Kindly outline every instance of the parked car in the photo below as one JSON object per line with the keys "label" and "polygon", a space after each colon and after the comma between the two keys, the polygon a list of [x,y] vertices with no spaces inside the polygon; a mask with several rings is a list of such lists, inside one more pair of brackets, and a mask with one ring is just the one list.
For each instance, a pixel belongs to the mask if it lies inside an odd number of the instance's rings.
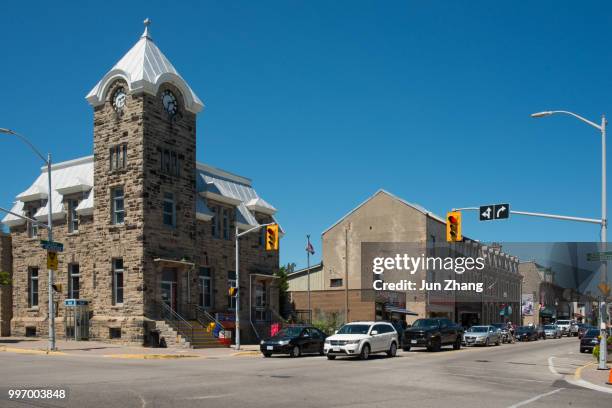
{"label": "parked car", "polygon": [[364,360],[368,359],[371,354],[385,352],[390,357],[395,357],[399,342],[397,333],[393,325],[387,322],[352,322],[344,325],[333,335],[326,339],[324,345],[324,352],[331,361],[338,356],[358,356]]}
{"label": "parked car", "polygon": [[539,326],[535,326],[535,328],[537,335],[538,339],[546,339],[545,330],[543,325],[537,325]]}
{"label": "parked car", "polygon": [[439,351],[443,345],[452,345],[455,350],[460,349],[463,335],[463,328],[450,320],[445,318],[425,318],[416,320],[413,325],[404,332],[404,339],[403,350],[408,351],[413,347],[426,347],[428,351]]}
{"label": "parked car", "polygon": [[563,335],[570,336],[577,336],[578,334],[578,327],[575,321],[571,320],[564,319],[562,320],[558,320],[554,323],[561,329]]}
{"label": "parked car", "polygon": [[273,354],[288,354],[292,357],[298,357],[304,354],[316,354],[323,355],[324,351],[324,344],[326,336],[322,331],[314,327],[306,325],[291,325],[282,329],[275,335],[260,342],[260,350],[265,357],[269,357]]}
{"label": "parked car", "polygon": [[596,328],[591,328],[586,331],[580,340],[580,352],[583,353],[587,352],[591,352],[595,346],[599,344],[599,340],[600,330]]}
{"label": "parked car", "polygon": [[554,338],[554,339],[562,337],[562,333],[558,326],[554,324],[548,324],[550,325],[545,325],[543,326],[546,338]]}
{"label": "parked car", "polygon": [[578,329],[578,337],[581,339],[584,335],[589,329],[596,329],[596,327],[582,323],[578,324],[579,328]]}
{"label": "parked car", "polygon": [[538,340],[538,335],[536,330],[534,326],[519,326],[516,330],[515,336],[518,341],[533,341]]}
{"label": "parked car", "polygon": [[466,346],[475,345],[479,345],[488,346],[493,344],[497,345],[497,346],[501,344],[501,331],[495,327],[491,325],[486,325],[482,326],[473,326],[468,329],[463,336],[463,341]]}

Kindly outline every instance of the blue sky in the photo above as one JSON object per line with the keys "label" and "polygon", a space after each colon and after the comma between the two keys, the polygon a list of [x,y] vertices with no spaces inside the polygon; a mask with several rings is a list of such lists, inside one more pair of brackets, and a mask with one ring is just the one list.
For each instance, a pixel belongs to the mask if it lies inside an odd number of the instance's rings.
{"label": "blue sky", "polygon": [[[282,243],[281,261],[305,265],[305,234],[312,234],[317,260],[321,253],[320,232],[381,187],[441,215],[452,207],[507,202],[515,209],[591,217],[600,216],[600,138],[596,130],[566,116],[530,119],[530,112],[567,108],[597,121],[602,113],[612,114],[612,43],[612,6],[609,2],[373,1],[308,1],[91,2],[5,3],[0,20],[1,79],[0,127],[10,127],[28,136],[42,151],[51,151],[58,162],[92,153],[92,110],[83,97],[113,64],[139,39],[144,17],[152,18],[152,37],[207,106],[198,119],[198,160],[250,177],[261,195],[279,209],[278,217],[287,233]],[[464,233],[484,241],[598,241],[598,226],[515,217],[508,221],[479,223],[475,213],[464,214]],[[18,141],[0,140],[1,206],[7,206],[36,176],[40,164]]]}

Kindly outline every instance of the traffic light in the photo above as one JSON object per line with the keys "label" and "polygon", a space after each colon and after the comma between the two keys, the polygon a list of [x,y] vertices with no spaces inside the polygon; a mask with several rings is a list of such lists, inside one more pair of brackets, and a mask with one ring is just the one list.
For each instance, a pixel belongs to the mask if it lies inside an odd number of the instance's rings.
{"label": "traffic light", "polygon": [[236,296],[238,292],[238,288],[236,287],[230,287],[228,290],[228,294],[230,297],[234,297]]}
{"label": "traffic light", "polygon": [[278,224],[272,224],[267,226],[266,227],[266,250],[269,251],[278,250],[279,242],[278,231],[279,229]]}
{"label": "traffic light", "polygon": [[447,212],[446,228],[447,242],[455,242],[462,241],[461,222],[461,212],[457,211]]}

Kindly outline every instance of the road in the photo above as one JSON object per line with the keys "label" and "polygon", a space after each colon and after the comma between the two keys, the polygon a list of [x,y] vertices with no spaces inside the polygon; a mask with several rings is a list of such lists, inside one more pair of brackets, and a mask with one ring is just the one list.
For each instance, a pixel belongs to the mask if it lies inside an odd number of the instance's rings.
{"label": "road", "polygon": [[[612,395],[577,387],[563,380],[565,375],[572,376],[577,368],[592,361],[592,356],[579,353],[576,337],[535,342],[429,353],[422,351],[400,352],[394,359],[374,355],[369,361],[346,359],[329,361],[324,357],[275,357],[267,359],[254,355],[172,360],[123,360],[100,357],[46,356],[0,353],[0,375],[2,379],[0,403],[2,407],[189,407],[280,407],[284,408],[295,407],[471,407],[579,407],[612,406]],[[7,395],[8,388],[62,387],[68,390],[68,398],[63,401],[8,401]]]}

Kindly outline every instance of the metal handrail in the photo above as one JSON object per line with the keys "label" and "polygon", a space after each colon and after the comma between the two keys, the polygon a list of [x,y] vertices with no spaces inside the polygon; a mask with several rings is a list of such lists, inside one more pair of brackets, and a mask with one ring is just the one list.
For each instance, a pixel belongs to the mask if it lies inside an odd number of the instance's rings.
{"label": "metal handrail", "polygon": [[[193,339],[193,326],[179,314],[167,304],[164,302],[157,302],[160,312],[160,316],[166,321],[181,335],[185,337],[190,341]],[[186,326],[187,329],[183,328]]]}
{"label": "metal handrail", "polygon": [[[196,319],[202,326],[206,326],[208,322],[209,323],[213,322],[220,327],[225,337],[226,330],[222,323],[218,320],[211,314],[203,308],[197,304],[195,305]],[[202,315],[205,318],[201,318]]]}

